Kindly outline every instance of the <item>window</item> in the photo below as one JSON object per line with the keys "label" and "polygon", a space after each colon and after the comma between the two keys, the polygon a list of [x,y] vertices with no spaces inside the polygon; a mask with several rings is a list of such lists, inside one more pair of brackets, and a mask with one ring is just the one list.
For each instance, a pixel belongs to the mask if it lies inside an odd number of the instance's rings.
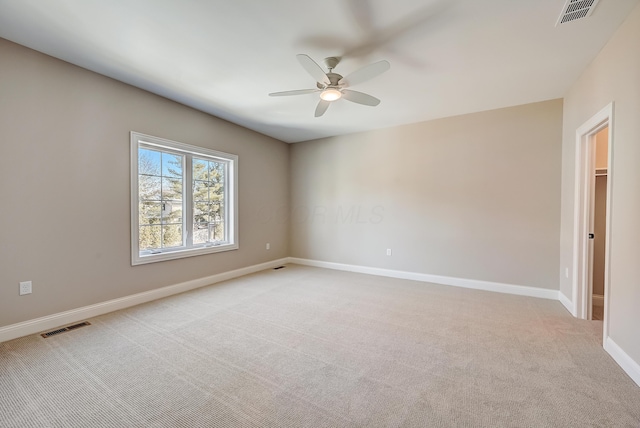
{"label": "window", "polygon": [[131,182],[132,264],[134,265],[237,249],[237,210],[236,206],[237,156],[132,132],[131,137]]}

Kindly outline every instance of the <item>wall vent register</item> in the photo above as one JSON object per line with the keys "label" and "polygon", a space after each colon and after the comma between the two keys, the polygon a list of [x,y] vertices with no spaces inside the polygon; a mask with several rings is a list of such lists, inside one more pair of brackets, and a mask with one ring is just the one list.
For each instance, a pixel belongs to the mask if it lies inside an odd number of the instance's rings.
{"label": "wall vent register", "polygon": [[47,338],[56,335],[77,329],[83,327],[91,325],[89,322],[85,321],[80,323],[61,328],[41,334],[42,338]]}
{"label": "wall vent register", "polygon": [[599,0],[567,0],[563,8],[560,16],[556,24],[556,26],[589,17],[593,12]]}

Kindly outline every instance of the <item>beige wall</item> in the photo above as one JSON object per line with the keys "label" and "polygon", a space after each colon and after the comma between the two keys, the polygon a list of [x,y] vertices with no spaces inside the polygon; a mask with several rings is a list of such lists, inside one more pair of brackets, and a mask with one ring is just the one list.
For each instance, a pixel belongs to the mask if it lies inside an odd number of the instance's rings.
{"label": "beige wall", "polygon": [[[557,289],[562,118],[562,100],[544,102],[432,121],[384,130],[294,144],[291,149],[292,233],[291,250],[294,257],[552,289]],[[392,257],[386,256],[386,248],[392,248]]]}
{"label": "beige wall", "polygon": [[[288,145],[159,97],[0,39],[0,181],[2,200],[0,239],[0,327],[6,325],[275,259],[288,256],[288,223],[274,214],[285,211],[288,204]],[[239,155],[239,250],[133,267],[130,263],[129,134],[131,130]],[[26,280],[33,280],[33,295],[18,296],[18,283]],[[265,242],[271,242],[271,251],[265,251]]]}
{"label": "beige wall", "polygon": [[572,268],[573,212],[575,161],[575,131],[584,123],[609,103],[614,101],[614,113],[611,167],[608,178],[612,187],[611,204],[609,332],[611,339],[627,353],[636,363],[640,363],[640,264],[637,259],[640,252],[640,167],[640,120],[640,49],[640,6],[637,6],[620,28],[567,94],[564,105],[563,138],[561,260],[560,284],[562,293],[570,299],[572,295],[571,279],[564,276],[564,267]]}

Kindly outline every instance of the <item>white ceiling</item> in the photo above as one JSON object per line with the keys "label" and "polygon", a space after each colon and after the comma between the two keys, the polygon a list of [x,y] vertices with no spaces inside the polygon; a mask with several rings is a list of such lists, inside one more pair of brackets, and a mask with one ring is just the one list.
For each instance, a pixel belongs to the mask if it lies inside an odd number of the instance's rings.
{"label": "white ceiling", "polygon": [[[289,143],[564,97],[568,89],[640,0],[600,0],[591,17],[554,27],[565,1],[553,0],[121,0],[0,0],[0,37],[166,97]],[[392,65],[389,72],[354,88],[383,100],[378,107],[363,106],[343,100],[333,103],[323,118],[313,117],[318,94],[274,98],[266,95],[271,92],[314,87],[314,82],[296,60],[297,53],[306,53],[322,65],[323,57],[344,56],[336,71],[344,76],[369,63],[386,58]]]}

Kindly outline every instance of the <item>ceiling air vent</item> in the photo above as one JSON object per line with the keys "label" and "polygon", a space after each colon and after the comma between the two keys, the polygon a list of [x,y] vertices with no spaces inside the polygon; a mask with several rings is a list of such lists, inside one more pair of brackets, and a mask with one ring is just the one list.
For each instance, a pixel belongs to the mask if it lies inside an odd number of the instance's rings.
{"label": "ceiling air vent", "polygon": [[555,26],[573,21],[585,18],[591,15],[599,0],[567,0],[564,6],[561,14]]}

